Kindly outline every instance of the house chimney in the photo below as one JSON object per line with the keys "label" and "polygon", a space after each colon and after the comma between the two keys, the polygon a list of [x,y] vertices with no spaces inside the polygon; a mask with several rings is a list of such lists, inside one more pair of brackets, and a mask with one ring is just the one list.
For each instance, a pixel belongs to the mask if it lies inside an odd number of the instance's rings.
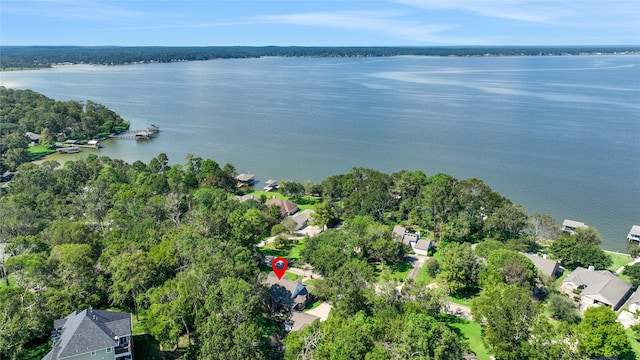
{"label": "house chimney", "polygon": [[588,269],[590,271],[594,271],[595,270],[594,266],[589,266]]}

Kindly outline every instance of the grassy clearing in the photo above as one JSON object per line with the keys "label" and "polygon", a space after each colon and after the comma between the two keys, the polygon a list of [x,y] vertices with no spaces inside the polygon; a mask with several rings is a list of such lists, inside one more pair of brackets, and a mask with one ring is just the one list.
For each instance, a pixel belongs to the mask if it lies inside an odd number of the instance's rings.
{"label": "grassy clearing", "polygon": [[259,249],[262,254],[272,256],[281,257],[285,258],[289,260],[298,260],[300,257],[300,253],[304,248],[304,240],[297,240],[297,244],[293,241],[289,241],[286,246],[276,249],[274,243],[270,243]]}
{"label": "grassy clearing", "polygon": [[472,302],[479,294],[480,290],[481,289],[477,288],[475,289],[469,289],[461,293],[454,296],[450,296],[449,295],[448,300],[459,305],[468,306],[466,307],[471,307]]}
{"label": "grassy clearing", "polygon": [[302,278],[302,276],[300,275],[289,272],[285,272],[286,276],[292,281],[297,281],[297,280]]}
{"label": "grassy clearing", "polygon": [[433,261],[430,259],[426,261],[425,261],[422,266],[416,278],[416,283],[427,285],[435,281],[436,279],[429,276],[427,269],[427,265],[430,260]]}
{"label": "grassy clearing", "polygon": [[32,146],[28,148],[29,155],[33,158],[38,158],[55,152],[55,150],[52,150],[47,147],[43,146]]}
{"label": "grassy clearing", "polygon": [[479,324],[460,318],[450,315],[446,315],[445,320],[446,324],[452,328],[460,335],[466,339],[469,343],[470,350],[476,354],[480,359],[485,360],[489,359],[489,354],[482,339],[481,328]]}
{"label": "grassy clearing", "polygon": [[627,264],[632,261],[634,261],[632,257],[626,254],[623,254],[612,252],[605,251],[612,258],[613,262],[613,263],[608,269],[614,272],[622,266],[626,265]]}
{"label": "grassy clearing", "polygon": [[322,304],[322,303],[323,302],[318,299],[313,299],[312,301],[307,303],[303,311],[303,312],[307,312],[308,311],[316,308]]}
{"label": "grassy clearing", "polygon": [[305,281],[304,280],[303,284],[311,286],[314,286],[316,279],[309,279]]}
{"label": "grassy clearing", "polygon": [[626,328],[625,331],[629,339],[633,352],[635,355],[635,359],[640,359],[640,343],[636,337],[634,331],[630,328]]}
{"label": "grassy clearing", "polygon": [[412,264],[407,261],[399,261],[388,265],[389,270],[390,269],[392,277],[401,282],[404,282],[412,268]]}
{"label": "grassy clearing", "polygon": [[277,198],[291,201],[297,204],[299,209],[302,210],[313,209],[316,204],[322,202],[321,198],[304,196],[300,197],[289,197],[282,194],[276,191],[268,192],[263,191],[249,190],[246,194],[252,194],[259,198],[263,195],[268,199],[269,199],[275,196]]}

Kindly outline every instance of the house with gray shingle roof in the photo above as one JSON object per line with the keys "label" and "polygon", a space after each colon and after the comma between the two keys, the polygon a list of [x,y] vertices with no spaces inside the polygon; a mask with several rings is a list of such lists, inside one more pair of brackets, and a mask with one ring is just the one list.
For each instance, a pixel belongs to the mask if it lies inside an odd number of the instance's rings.
{"label": "house with gray shingle roof", "polygon": [[545,257],[541,257],[535,254],[529,253],[521,253],[525,256],[531,260],[534,265],[537,269],[539,273],[549,276],[553,276],[553,277],[557,276],[560,272],[560,266],[558,262],[553,260],[547,259],[545,255]]}
{"label": "house with gray shingle roof", "polygon": [[583,311],[590,307],[597,306],[604,304],[611,307],[615,311],[619,309],[631,295],[632,291],[631,285],[620,279],[614,274],[606,270],[595,271],[592,266],[587,269],[578,267],[564,279],[559,290],[565,293],[572,297],[579,293],[580,299],[580,303],[579,310]]}
{"label": "house with gray shingle roof", "polygon": [[296,281],[289,280],[288,276],[284,276],[280,279],[278,279],[273,271],[268,276],[266,282],[275,307],[280,307],[289,310],[293,309],[302,310],[311,299],[308,286],[303,284],[300,280]]}
{"label": "house with gray shingle roof", "polygon": [[412,248],[420,239],[420,233],[412,233],[406,228],[398,225],[394,226],[392,233],[395,239],[400,242]]}
{"label": "house with gray shingle roof", "polygon": [[91,309],[86,309],[81,311],[75,311],[64,318],[54,321],[54,329],[52,333],[53,343],[52,349],[42,360],[68,359],[72,360],[93,359],[124,360],[133,360],[132,322],[130,313],[115,312]]}
{"label": "house with gray shingle roof", "polygon": [[311,215],[316,212],[310,209],[308,209],[301,212],[296,213],[296,214],[291,216],[291,219],[292,218],[296,224],[295,231],[301,230],[307,227],[308,223],[311,219]]}

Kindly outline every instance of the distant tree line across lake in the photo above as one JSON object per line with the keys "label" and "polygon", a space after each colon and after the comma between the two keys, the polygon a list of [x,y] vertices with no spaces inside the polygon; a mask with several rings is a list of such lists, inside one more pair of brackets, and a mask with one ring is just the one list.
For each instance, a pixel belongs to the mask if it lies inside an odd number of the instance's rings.
{"label": "distant tree line across lake", "polygon": [[285,57],[375,57],[409,55],[420,56],[529,56],[552,55],[609,54],[640,54],[640,46],[568,46],[561,47],[539,46],[510,46],[494,47],[476,46],[454,47],[305,47],[289,46],[285,47],[275,46],[257,47],[239,46],[185,47],[127,47],[107,46],[93,47],[71,46],[0,46],[0,69],[13,69],[46,68],[58,63],[83,64],[120,65],[136,63],[188,61],[222,59],[254,58],[274,56]]}

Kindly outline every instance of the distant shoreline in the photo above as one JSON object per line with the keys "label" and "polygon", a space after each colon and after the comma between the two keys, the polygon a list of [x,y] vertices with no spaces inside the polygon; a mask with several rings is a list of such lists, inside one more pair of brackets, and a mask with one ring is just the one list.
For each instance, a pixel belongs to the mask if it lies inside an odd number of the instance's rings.
{"label": "distant shoreline", "polygon": [[269,58],[275,57],[327,58],[393,57],[398,56],[468,57],[556,56],[595,55],[640,55],[640,46],[628,45],[622,46],[455,46],[433,47],[321,47],[272,46],[262,47],[235,46],[227,47],[127,47],[45,46],[0,46],[0,71],[16,71],[49,68],[58,65],[102,65],[111,66],[212,60]]}

